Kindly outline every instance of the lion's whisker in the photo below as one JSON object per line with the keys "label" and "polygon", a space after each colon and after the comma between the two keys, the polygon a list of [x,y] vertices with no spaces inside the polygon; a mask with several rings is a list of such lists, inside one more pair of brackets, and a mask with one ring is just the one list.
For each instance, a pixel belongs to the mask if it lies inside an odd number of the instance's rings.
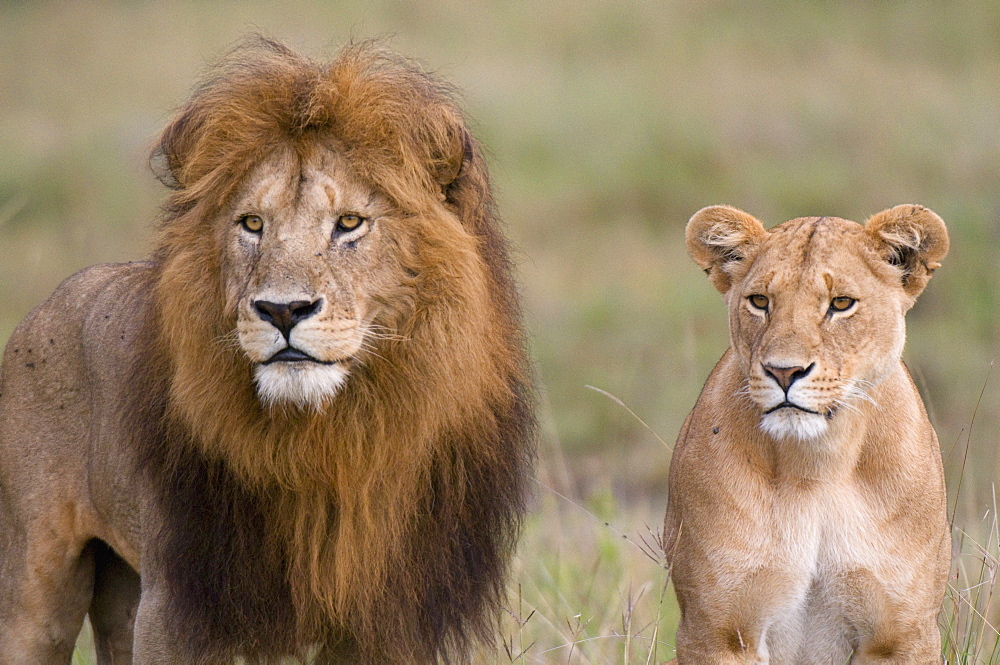
{"label": "lion's whisker", "polygon": [[361,346],[360,351],[368,355],[373,356],[382,360],[388,362],[387,358],[376,351],[374,346],[366,342],[362,342]]}
{"label": "lion's whisker", "polygon": [[[878,405],[875,399],[867,392],[861,389],[856,385],[848,385],[845,391],[845,397],[859,400],[866,401],[876,406]],[[866,381],[863,383],[868,383],[873,386],[875,386]],[[855,383],[861,383],[859,380]]]}
{"label": "lion's whisker", "polygon": [[217,336],[214,340],[215,344],[224,348],[240,349],[239,336],[238,330],[234,329],[224,334]]}

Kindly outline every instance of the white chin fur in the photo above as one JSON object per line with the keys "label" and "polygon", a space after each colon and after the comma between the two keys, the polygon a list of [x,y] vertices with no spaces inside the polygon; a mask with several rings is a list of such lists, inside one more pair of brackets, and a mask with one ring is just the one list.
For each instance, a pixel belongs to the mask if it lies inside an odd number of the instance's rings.
{"label": "white chin fur", "polygon": [[327,365],[309,362],[277,362],[267,365],[259,365],[255,371],[255,377],[258,395],[263,403],[268,406],[275,405],[290,404],[303,408],[321,409],[329,399],[335,396],[346,380],[348,372],[340,363]]}
{"label": "white chin fur", "polygon": [[761,429],[775,439],[789,439],[809,440],[819,438],[828,431],[829,425],[826,417],[818,414],[807,413],[796,409],[784,408],[765,415],[761,421]]}

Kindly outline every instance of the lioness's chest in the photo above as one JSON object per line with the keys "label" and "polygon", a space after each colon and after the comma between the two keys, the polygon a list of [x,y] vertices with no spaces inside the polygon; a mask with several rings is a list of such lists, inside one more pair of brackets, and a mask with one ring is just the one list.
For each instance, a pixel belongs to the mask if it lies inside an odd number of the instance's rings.
{"label": "lioness's chest", "polygon": [[765,520],[766,525],[757,544],[761,563],[766,567],[781,571],[789,577],[791,597],[803,601],[810,592],[818,592],[831,602],[852,601],[848,597],[852,592],[842,581],[860,573],[884,580],[906,575],[896,564],[895,547],[890,537],[879,529],[881,518],[876,507],[851,486],[818,484],[808,489],[797,488],[776,492]]}
{"label": "lioness's chest", "polygon": [[819,576],[843,568],[865,567],[875,565],[881,560],[880,545],[873,532],[876,517],[870,504],[853,488],[849,486],[818,484],[812,487],[779,488],[774,494],[765,521],[769,525],[765,528],[760,546],[772,553],[772,557],[788,563],[788,569]]}

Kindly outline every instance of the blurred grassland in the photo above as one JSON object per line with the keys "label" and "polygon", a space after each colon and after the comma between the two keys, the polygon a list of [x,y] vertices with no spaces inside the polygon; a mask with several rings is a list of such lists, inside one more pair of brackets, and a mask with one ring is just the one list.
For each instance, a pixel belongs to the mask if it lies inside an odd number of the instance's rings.
{"label": "blurred grassland", "polygon": [[[989,2],[705,2],[699,1],[503,3],[426,0],[406,2],[6,2],[0,12],[0,340],[68,274],[91,263],[143,258],[164,191],[145,167],[146,151],[205,65],[246,32],[256,29],[318,56],[351,39],[388,36],[390,44],[458,84],[477,133],[490,150],[500,206],[515,245],[542,392],[543,435],[537,512],[530,520],[518,564],[524,601],[538,612],[520,633],[522,639],[544,618],[559,636],[571,635],[574,614],[606,638],[627,604],[629,584],[649,602],[658,595],[656,566],[603,522],[634,540],[661,521],[669,452],[620,404],[584,387],[591,384],[616,396],[670,443],[728,338],[723,302],[683,250],[683,226],[704,205],[729,202],[772,224],[801,215],[834,215],[862,221],[871,213],[899,203],[922,203],[942,215],[951,230],[952,252],[909,317],[908,360],[940,434],[953,501],[964,468],[957,519],[979,538],[998,468],[1000,375],[986,379],[1000,341],[1000,4]],[[572,662],[603,662],[607,652],[623,658],[622,639],[592,639],[613,644],[605,653],[575,649]],[[567,662],[568,648],[537,656],[556,641],[532,646],[529,662]],[[662,630],[669,632],[672,608],[667,607]]]}

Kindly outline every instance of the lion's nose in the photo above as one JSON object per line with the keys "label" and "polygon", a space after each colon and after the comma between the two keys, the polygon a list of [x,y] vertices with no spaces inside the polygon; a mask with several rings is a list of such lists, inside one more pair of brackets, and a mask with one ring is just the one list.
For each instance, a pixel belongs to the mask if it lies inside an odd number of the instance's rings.
{"label": "lion's nose", "polygon": [[254,300],[253,306],[259,317],[277,328],[287,340],[293,327],[303,320],[312,316],[320,310],[322,303],[322,298],[314,301],[305,301],[299,300],[286,303],[276,303],[264,300]]}
{"label": "lion's nose", "polygon": [[811,363],[808,367],[804,368],[800,366],[786,367],[781,367],[768,364],[762,364],[763,371],[773,378],[783,390],[786,394],[794,382],[806,376],[813,370],[815,363]]}

